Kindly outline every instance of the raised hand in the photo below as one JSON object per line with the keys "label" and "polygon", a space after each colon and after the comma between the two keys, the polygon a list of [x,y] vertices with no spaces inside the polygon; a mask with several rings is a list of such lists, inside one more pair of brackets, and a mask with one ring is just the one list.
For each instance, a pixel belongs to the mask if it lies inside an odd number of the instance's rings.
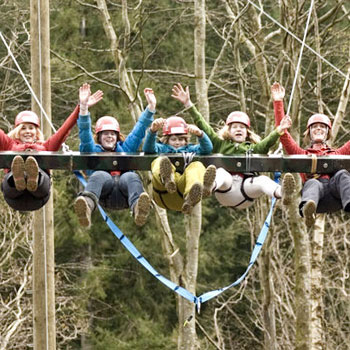
{"label": "raised hand", "polygon": [[79,95],[80,105],[82,105],[86,106],[88,102],[89,98],[91,94],[90,86],[88,83],[84,83],[79,89]]}
{"label": "raised hand", "polygon": [[276,82],[271,86],[271,94],[274,101],[282,101],[285,95],[285,91],[284,87],[279,84],[280,83]]}
{"label": "raised hand", "polygon": [[98,103],[99,101],[103,99],[103,91],[99,90],[97,90],[94,94],[90,95],[87,103],[88,107],[91,107]]}
{"label": "raised hand", "polygon": [[154,111],[155,111],[156,107],[156,98],[154,93],[152,89],[150,88],[145,88],[144,90],[144,94],[146,99],[148,103],[148,106],[149,110]]}
{"label": "raised hand", "polygon": [[188,131],[189,133],[194,135],[198,137],[201,137],[203,135],[203,131],[198,128],[197,126],[191,124],[189,125],[188,126]]}
{"label": "raised hand", "polygon": [[151,125],[150,128],[151,132],[155,133],[161,128],[162,128],[165,122],[165,119],[161,118],[157,118],[159,119],[154,120]]}
{"label": "raised hand", "polygon": [[282,119],[279,126],[281,131],[283,131],[287,129],[292,125],[292,121],[290,117],[291,116],[285,115]]}
{"label": "raised hand", "polygon": [[174,85],[172,89],[172,94],[171,96],[182,103],[185,107],[189,107],[193,104],[192,103],[190,99],[189,87],[187,86],[185,90],[180,83],[178,83]]}

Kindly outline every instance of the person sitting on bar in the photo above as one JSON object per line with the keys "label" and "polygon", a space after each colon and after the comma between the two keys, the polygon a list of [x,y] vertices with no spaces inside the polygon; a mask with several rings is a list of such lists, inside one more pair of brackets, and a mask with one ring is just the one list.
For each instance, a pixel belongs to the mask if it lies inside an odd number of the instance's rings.
{"label": "person sitting on bar", "polygon": [[[177,211],[181,211],[185,214],[190,214],[194,206],[201,201],[202,197],[208,197],[211,193],[211,188],[215,179],[216,167],[212,164],[206,169],[202,163],[198,161],[190,162],[185,168],[183,172],[175,171],[175,167],[166,156],[161,156],[153,161],[151,167],[152,172],[153,198],[157,205],[165,209],[169,209]],[[183,118],[176,116],[172,116],[166,119],[158,118],[153,122],[146,137],[143,149],[144,153],[195,153],[203,155],[211,153],[213,147],[211,142],[206,134],[194,125],[187,125]],[[190,134],[197,136],[199,140],[199,144],[189,144]],[[163,132],[160,142],[156,142],[157,131],[162,128]]]}
{"label": "person sitting on bar", "polygon": [[[342,209],[348,213],[350,210],[350,174],[347,170],[343,169],[333,174],[310,174],[300,173],[303,184],[301,199],[299,206],[300,215],[305,218],[306,227],[313,227],[316,217],[316,213],[330,213]],[[304,149],[299,146],[288,132],[281,136],[281,141],[287,154],[294,154],[324,156],[333,155],[350,155],[350,141],[346,142],[342,147],[335,149],[328,146],[327,142],[331,137],[332,124],[328,116],[320,113],[315,113],[309,118],[307,124],[307,128],[304,134],[304,142],[310,146]],[[285,89],[278,83],[274,83],[271,88],[272,97],[274,102],[275,120],[276,125],[279,126],[284,117],[284,110],[283,101],[285,94]]]}
{"label": "person sitting on bar", "polygon": [[[74,207],[79,221],[82,226],[89,228],[91,225],[91,214],[99,202],[104,208],[118,210],[130,208],[133,214],[136,225],[141,226],[145,224],[149,214],[151,202],[148,194],[144,191],[142,183],[138,174],[132,171],[123,172],[117,171],[96,171],[88,170],[89,177],[84,191],[80,193],[75,201]],[[148,88],[144,89],[144,94],[148,103],[148,105],[145,110],[140,116],[131,133],[126,138],[120,131],[120,127],[118,121],[114,117],[106,116],[99,118],[96,123],[95,130],[95,139],[91,130],[91,120],[88,110],[87,102],[90,95],[90,86],[85,83],[83,87],[85,92],[80,99],[80,113],[78,121],[80,144],[80,152],[137,152],[145,135],[147,129],[152,122],[156,106],[156,98],[152,89]]]}
{"label": "person sitting on bar", "polygon": [[[250,120],[247,114],[241,111],[235,111],[229,114],[226,120],[226,125],[216,133],[212,127],[206,121],[192,103],[190,97],[189,88],[184,89],[180,83],[173,86],[172,93],[172,97],[181,102],[189,111],[196,125],[207,134],[213,144],[213,152],[228,155],[246,154],[247,153],[266,154],[272,146],[276,144],[280,136],[284,134],[286,129],[290,127],[291,121],[289,117],[284,118],[279,126],[264,139],[260,141],[260,139],[250,128]],[[244,209],[252,205],[255,199],[264,194],[277,199],[283,198],[283,204],[287,205],[291,203],[291,196],[295,189],[295,181],[293,175],[288,173],[284,175],[283,181],[281,186],[267,176],[254,173],[230,173],[222,168],[217,168],[216,177],[212,190],[221,205],[237,209]]]}
{"label": "person sitting on bar", "polygon": [[[13,158],[10,171],[6,170],[6,174],[2,182],[1,187],[6,202],[14,209],[20,211],[34,211],[40,209],[46,204],[50,197],[51,183],[50,173],[48,169],[41,169],[36,161],[35,156],[30,155],[24,160],[19,154]],[[55,133],[45,141],[42,133],[40,129],[40,120],[36,113],[32,111],[22,111],[15,117],[15,128],[6,135],[0,128],[0,151],[34,151],[38,152],[43,151],[58,151],[68,136],[71,130],[76,124],[79,113],[79,106],[77,106],[73,112]],[[101,100],[103,95],[102,91],[98,91],[90,96],[86,103],[91,107]]]}

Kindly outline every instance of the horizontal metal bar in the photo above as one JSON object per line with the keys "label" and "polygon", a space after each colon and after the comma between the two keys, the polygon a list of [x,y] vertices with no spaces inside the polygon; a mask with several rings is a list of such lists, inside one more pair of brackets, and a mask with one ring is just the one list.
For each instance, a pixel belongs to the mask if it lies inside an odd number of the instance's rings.
{"label": "horizontal metal bar", "polygon": [[[113,152],[91,153],[69,152],[70,153],[54,152],[19,152],[5,151],[0,153],[0,168],[10,168],[13,157],[20,154],[24,159],[30,155],[35,157],[39,165],[43,169],[87,170],[85,169],[98,170],[150,170],[152,161],[160,155],[154,154],[151,155],[142,153],[117,153]],[[200,161],[206,166],[213,163],[217,167],[222,167],[231,172],[273,172],[277,171],[286,172],[302,172],[311,173],[312,160],[311,156],[295,155],[290,156],[260,155],[253,155],[249,156],[243,155],[228,156],[219,154],[213,154],[206,156],[195,156],[192,161]],[[331,156],[318,157],[317,162],[316,173],[333,173],[338,170],[343,169],[350,169],[350,156]],[[178,170],[183,169],[184,159],[181,154],[166,154]]]}

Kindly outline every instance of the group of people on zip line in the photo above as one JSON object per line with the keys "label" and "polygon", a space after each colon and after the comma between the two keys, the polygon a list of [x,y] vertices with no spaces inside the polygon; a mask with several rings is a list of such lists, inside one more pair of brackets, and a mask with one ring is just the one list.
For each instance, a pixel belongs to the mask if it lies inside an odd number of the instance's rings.
{"label": "group of people on zip line", "polygon": [[[296,188],[294,177],[289,173],[285,174],[280,185],[267,176],[254,173],[229,172],[223,168],[216,168],[213,164],[206,167],[199,161],[190,162],[182,172],[176,170],[166,155],[168,153],[195,153],[201,155],[216,153],[227,155],[250,154],[266,154],[277,142],[281,142],[287,154],[313,154],[317,155],[350,154],[350,142],[337,149],[330,148],[327,143],[331,136],[331,120],[325,114],[313,114],[308,121],[304,139],[309,143],[308,148],[303,149],[295,142],[288,131],[291,125],[291,118],[284,114],[283,99],[286,91],[280,84],[274,83],[271,88],[275,117],[276,128],[262,140],[252,131],[249,117],[244,111],[233,111],[227,116],[225,126],[216,132],[203,117],[191,101],[189,87],[183,88],[180,83],[173,86],[172,97],[182,103],[192,117],[194,124],[187,124],[183,118],[175,115],[165,119],[161,118],[153,119],[156,112],[156,98],[152,89],[147,88],[143,91],[148,105],[140,116],[132,131],[126,136],[121,132],[117,119],[111,116],[104,116],[98,119],[93,132],[89,109],[103,98],[103,93],[99,90],[92,95],[89,84],[83,84],[79,90],[79,104],[55,134],[45,141],[42,133],[38,116],[33,111],[23,111],[16,115],[14,129],[7,134],[0,128],[0,151],[58,151],[75,125],[79,127],[80,152],[138,152],[144,140],[142,151],[149,154],[161,154],[152,163],[152,197],[155,203],[162,208],[190,214],[192,210],[202,199],[213,194],[222,206],[239,209],[247,208],[253,204],[254,200],[265,194],[272,198],[281,199],[284,205],[289,205]],[[91,215],[98,204],[107,209],[116,210],[131,209],[136,225],[141,226],[146,223],[151,207],[150,195],[144,189],[139,175],[133,171],[119,171],[87,170],[87,185],[74,201],[74,208],[81,225],[89,228],[91,224]],[[50,196],[51,181],[49,169],[41,169],[34,156],[29,155],[25,160],[19,154],[13,158],[11,169],[7,170],[1,186],[5,201],[15,210],[24,211],[33,211],[45,206]],[[317,213],[333,212],[342,209],[350,212],[350,173],[344,169],[332,174],[301,174],[303,185],[299,209],[308,227],[313,227]],[[198,144],[190,143],[191,134],[198,138]],[[156,136],[161,129],[162,133],[158,141]]]}

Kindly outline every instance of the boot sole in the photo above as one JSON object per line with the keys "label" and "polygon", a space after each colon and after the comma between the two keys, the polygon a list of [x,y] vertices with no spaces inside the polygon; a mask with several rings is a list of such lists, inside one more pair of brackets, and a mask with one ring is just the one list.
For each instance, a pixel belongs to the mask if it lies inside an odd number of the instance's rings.
{"label": "boot sole", "polygon": [[305,218],[305,223],[308,228],[312,227],[314,225],[315,221],[316,209],[316,205],[314,201],[308,201],[304,206],[303,210],[303,214]]}
{"label": "boot sole", "polygon": [[74,206],[75,212],[78,218],[80,225],[84,227],[90,227],[91,223],[91,216],[90,209],[87,202],[84,198],[77,198],[74,204]]}
{"label": "boot sole", "polygon": [[173,177],[172,165],[169,159],[165,157],[163,157],[160,162],[160,176],[168,193],[175,193],[177,189],[176,184]]}
{"label": "boot sole", "polygon": [[209,197],[212,193],[212,189],[216,176],[216,167],[213,165],[209,165],[206,169],[203,179],[203,197]]}
{"label": "boot sole", "polygon": [[149,196],[145,193],[141,193],[141,194],[136,204],[135,213],[135,222],[137,226],[143,226],[147,221],[147,219],[149,215],[151,202]]}
{"label": "boot sole", "polygon": [[283,177],[282,186],[282,204],[286,206],[291,204],[292,200],[292,195],[294,194],[296,186],[295,180],[292,174],[288,173]]}
{"label": "boot sole", "polygon": [[15,185],[16,190],[19,191],[24,191],[26,188],[25,173],[24,175],[25,170],[24,159],[20,156],[15,156],[13,160],[11,165],[11,169]]}
{"label": "boot sole", "polygon": [[201,184],[199,183],[195,183],[191,188],[188,194],[182,207],[182,212],[185,214],[190,214],[194,206],[200,202],[202,198],[203,188]]}
{"label": "boot sole", "polygon": [[27,176],[27,190],[31,192],[35,192],[36,191],[38,187],[39,171],[39,167],[37,162],[36,159],[30,156],[26,159],[25,164],[25,169]]}

